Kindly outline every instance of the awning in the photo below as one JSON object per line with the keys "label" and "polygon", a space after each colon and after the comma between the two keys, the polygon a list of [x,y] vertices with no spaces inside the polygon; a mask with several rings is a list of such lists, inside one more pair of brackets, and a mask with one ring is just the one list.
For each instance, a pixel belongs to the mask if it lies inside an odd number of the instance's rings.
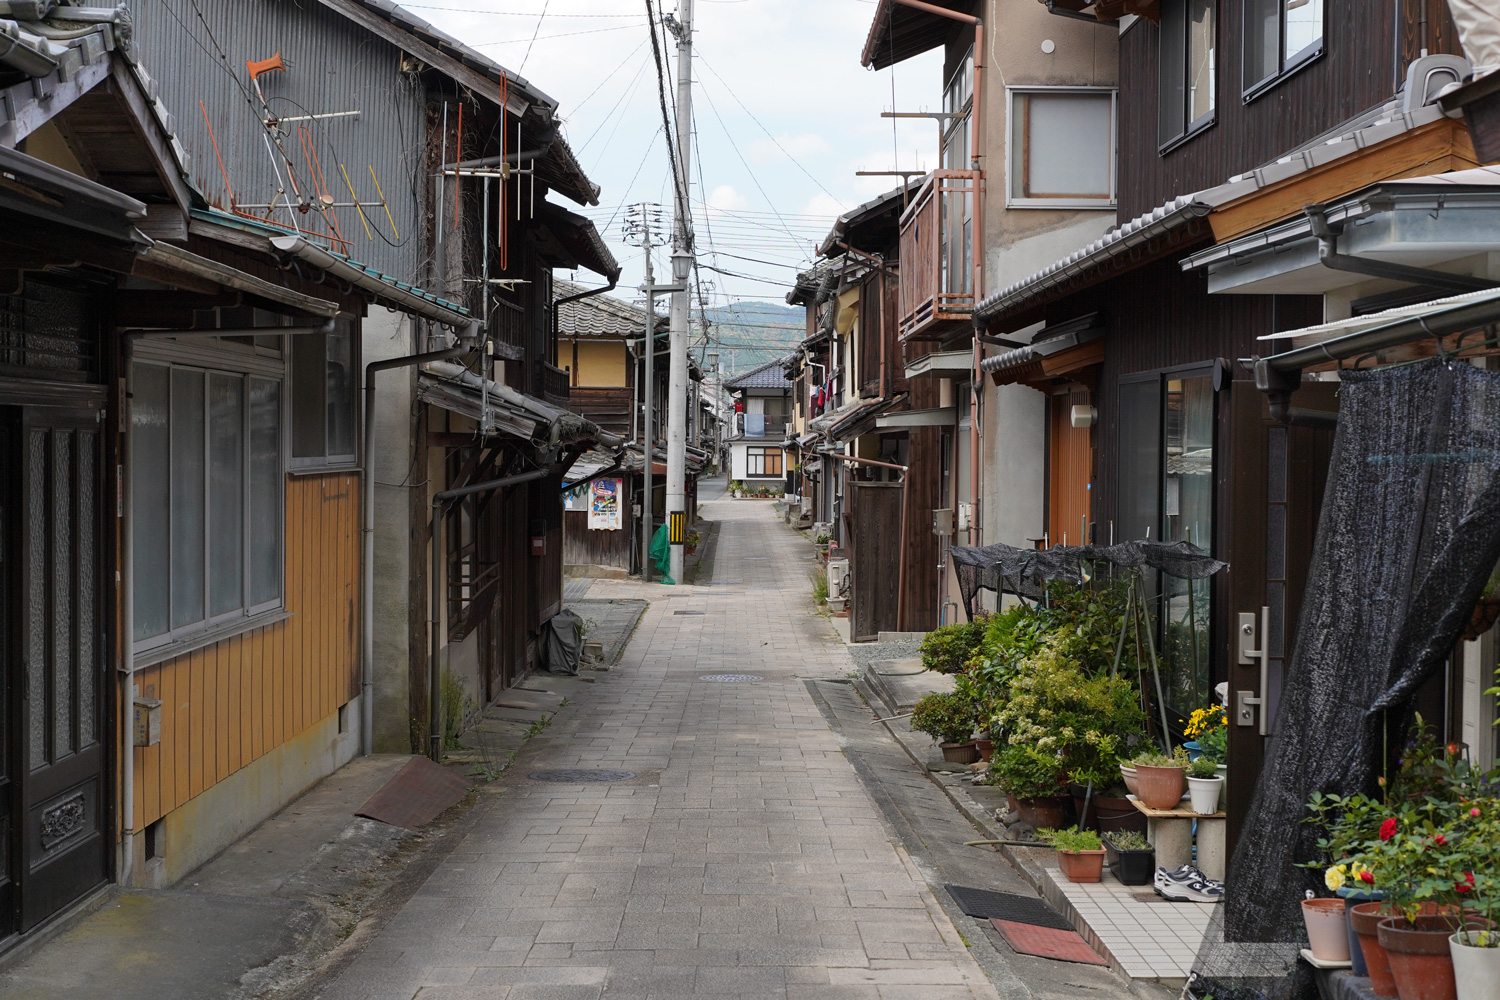
{"label": "awning", "polygon": [[326,272],[364,291],[402,311],[423,317],[456,330],[466,328],[477,321],[467,309],[414,286],[406,284],[346,257],[317,246],[299,235],[273,236],[268,241],[276,250]]}
{"label": "awning", "polygon": [[1043,381],[1063,376],[1102,362],[1104,329],[1097,324],[1097,314],[1091,314],[1041,331],[1032,343],[985,359],[981,364],[981,370],[990,376],[996,385]]}
{"label": "awning", "polygon": [[297,312],[315,316],[334,317],[340,310],[338,303],[301,293],[265,280],[226,264],[194,254],[168,243],[158,242],[146,249],[142,259],[163,269],[203,279],[289,307]]}
{"label": "awning", "polygon": [[957,418],[957,407],[952,407],[919,410],[910,410],[880,415],[876,420],[876,430],[928,427],[949,427],[955,425]]}
{"label": "awning", "polygon": [[556,268],[583,267],[612,281],[617,280],[621,272],[621,267],[603,240],[590,219],[548,202],[543,202],[538,208],[537,217],[552,240],[542,238],[538,249],[545,262]]}
{"label": "awning", "polygon": [[[890,0],[878,0],[861,59],[863,67],[879,70],[943,45],[958,22],[938,14],[903,5]],[[932,5],[964,14],[972,14],[976,6],[975,0],[928,0]]]}
{"label": "awning", "polygon": [[877,418],[906,399],[906,395],[902,394],[890,399],[879,399],[870,401],[832,425],[828,433],[830,440],[842,442],[861,436],[875,429]]}
{"label": "awning", "polygon": [[135,229],[146,218],[147,207],[144,203],[98,183],[11,148],[0,146],[0,170],[6,181],[0,184],[0,209],[107,238],[121,244],[145,247],[150,241]]}
{"label": "awning", "polygon": [[905,377],[909,379],[925,377],[950,378],[965,376],[973,371],[973,351],[961,351],[929,353],[905,365],[904,370]]}
{"label": "awning", "polygon": [[423,401],[482,423],[487,419],[496,431],[526,440],[542,450],[589,444],[596,444],[608,449],[619,449],[625,441],[581,416],[556,408],[495,381],[485,379],[456,364],[437,361],[424,367],[418,375],[418,397]]}
{"label": "awning", "polygon": [[[1482,168],[1382,182],[1323,208],[1323,216],[1336,235],[1338,254],[1378,262],[1431,268],[1467,257],[1500,251],[1500,167]],[[1183,260],[1183,271],[1206,270],[1209,293],[1260,294],[1320,294],[1381,276],[1324,266],[1312,219],[1307,215],[1213,247]]]}

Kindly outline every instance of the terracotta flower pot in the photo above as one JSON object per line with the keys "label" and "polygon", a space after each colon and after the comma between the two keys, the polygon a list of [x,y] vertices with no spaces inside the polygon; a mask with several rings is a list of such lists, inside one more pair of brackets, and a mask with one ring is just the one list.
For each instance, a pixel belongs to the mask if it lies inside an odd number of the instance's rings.
{"label": "terracotta flower pot", "polygon": [[979,754],[979,759],[987,762],[991,760],[994,752],[994,744],[992,740],[988,739],[978,739],[974,741]]}
{"label": "terracotta flower pot", "polygon": [[1386,950],[1378,940],[1378,927],[1380,922],[1391,915],[1384,901],[1374,901],[1359,904],[1349,909],[1348,917],[1358,939],[1373,992],[1379,997],[1392,998],[1398,995]]}
{"label": "terracotta flower pot", "polygon": [[1347,930],[1351,954],[1351,971],[1353,975],[1362,978],[1369,978],[1364,958],[1359,936],[1356,932],[1352,915],[1347,912],[1354,907],[1368,902],[1385,900],[1385,894],[1377,890],[1362,890],[1351,885],[1338,890],[1338,896],[1344,900],[1346,907]]}
{"label": "terracotta flower pot", "polygon": [[1101,881],[1105,852],[1102,848],[1097,850],[1087,851],[1058,851],[1059,863],[1064,876],[1072,883],[1097,883]]}
{"label": "terracotta flower pot", "polygon": [[1121,775],[1129,793],[1133,795],[1139,796],[1138,773],[1134,767],[1123,764],[1121,763],[1120,768]]}
{"label": "terracotta flower pot", "polygon": [[1018,799],[1017,803],[1021,821],[1026,823],[1035,830],[1048,829],[1060,829],[1065,826],[1069,800],[1060,796],[1039,798]]}
{"label": "terracotta flower pot", "polygon": [[1138,787],[1137,797],[1148,808],[1160,810],[1177,809],[1186,786],[1185,771],[1180,767],[1158,767],[1137,765]]}
{"label": "terracotta flower pot", "polygon": [[1399,916],[1385,918],[1378,924],[1377,937],[1382,947],[1386,950],[1397,992],[1401,1000],[1457,1000],[1457,989],[1449,938],[1459,926],[1461,918],[1453,914],[1420,914],[1414,924]]}
{"label": "terracotta flower pot", "polygon": [[[1146,817],[1138,811],[1129,799],[1105,795],[1096,788],[1092,796],[1088,796],[1088,786],[1070,782],[1069,790],[1079,827],[1106,833],[1134,830],[1143,834],[1147,831]],[[1084,805],[1088,797],[1087,811]]]}
{"label": "terracotta flower pot", "polygon": [[980,759],[979,751],[973,740],[962,742],[947,742],[940,744],[944,759],[950,763],[969,764],[974,763]]}
{"label": "terracotta flower pot", "polygon": [[1346,962],[1351,960],[1347,922],[1344,901],[1336,898],[1317,898],[1302,900],[1301,907],[1313,957],[1326,962]]}

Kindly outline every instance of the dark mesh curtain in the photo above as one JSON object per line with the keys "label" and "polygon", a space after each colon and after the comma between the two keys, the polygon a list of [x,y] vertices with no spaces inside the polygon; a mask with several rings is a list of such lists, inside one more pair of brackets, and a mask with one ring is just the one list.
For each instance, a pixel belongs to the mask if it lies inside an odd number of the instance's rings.
{"label": "dark mesh curtain", "polygon": [[1311,792],[1374,792],[1389,727],[1393,752],[1401,746],[1416,689],[1444,665],[1500,555],[1500,375],[1462,363],[1437,359],[1406,367],[1346,375],[1340,393],[1339,423],[1298,632],[1261,778],[1229,869],[1224,913],[1198,956],[1199,996],[1315,997],[1308,974],[1291,961],[1304,934],[1298,902],[1309,887],[1326,896],[1319,873],[1295,865],[1317,859],[1314,830],[1302,822]]}
{"label": "dark mesh curtain", "polygon": [[1166,542],[1142,540],[1106,546],[1056,546],[1046,549],[1022,549],[1003,544],[980,547],[955,546],[950,549],[966,613],[971,621],[977,611],[977,597],[981,589],[1014,594],[1033,600],[1041,600],[1048,582],[1060,580],[1082,585],[1099,567],[1152,568],[1182,579],[1205,579],[1228,565],[1208,556],[1188,542]]}

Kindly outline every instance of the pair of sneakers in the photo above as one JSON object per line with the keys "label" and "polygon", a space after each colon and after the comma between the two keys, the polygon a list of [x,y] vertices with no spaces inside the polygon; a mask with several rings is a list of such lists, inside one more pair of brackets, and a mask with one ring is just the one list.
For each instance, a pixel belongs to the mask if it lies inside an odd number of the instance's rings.
{"label": "pair of sneakers", "polygon": [[1209,903],[1217,903],[1223,899],[1224,883],[1209,878],[1195,865],[1187,864],[1172,872],[1160,867],[1156,871],[1153,883],[1155,892],[1169,901],[1187,901]]}

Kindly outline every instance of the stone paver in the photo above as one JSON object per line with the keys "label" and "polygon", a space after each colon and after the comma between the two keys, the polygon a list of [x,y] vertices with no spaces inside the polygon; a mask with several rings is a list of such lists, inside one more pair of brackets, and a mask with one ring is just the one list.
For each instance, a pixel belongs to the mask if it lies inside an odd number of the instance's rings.
{"label": "stone paver", "polygon": [[[618,667],[582,696],[583,704],[527,747],[502,781],[506,793],[323,995],[331,1000],[682,1000],[713,997],[770,1000],[988,1000],[998,997],[911,859],[893,838],[802,679],[846,677],[853,664],[824,621],[811,613],[805,543],[776,524],[770,504],[713,500],[711,517],[723,522],[712,585],[670,588],[603,579],[591,585],[590,599],[647,597],[652,603]],[[532,770],[573,767],[624,769],[638,777],[615,784],[563,785],[526,780]],[[699,677],[723,673],[759,675],[757,683],[712,683]]]}

